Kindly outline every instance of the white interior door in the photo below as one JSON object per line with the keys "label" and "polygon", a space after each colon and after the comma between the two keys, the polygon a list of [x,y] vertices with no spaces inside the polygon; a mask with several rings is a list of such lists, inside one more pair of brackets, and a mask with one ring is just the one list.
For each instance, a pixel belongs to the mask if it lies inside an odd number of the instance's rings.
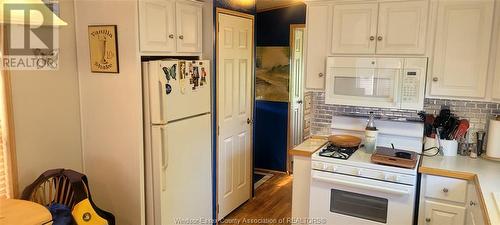
{"label": "white interior door", "polygon": [[253,80],[253,19],[239,17],[226,14],[218,13],[218,38],[217,49],[218,53],[217,66],[217,100],[218,142],[217,146],[218,162],[218,202],[219,206],[218,219],[222,219],[239,206],[250,198],[252,185],[251,168],[251,158],[252,106],[253,98],[252,94]]}
{"label": "white interior door", "polygon": [[303,85],[304,63],[304,53],[303,48],[305,32],[305,27],[297,27],[292,30],[291,58],[291,62],[290,93],[290,117],[289,121],[290,125],[290,138],[291,148],[301,143],[303,138]]}

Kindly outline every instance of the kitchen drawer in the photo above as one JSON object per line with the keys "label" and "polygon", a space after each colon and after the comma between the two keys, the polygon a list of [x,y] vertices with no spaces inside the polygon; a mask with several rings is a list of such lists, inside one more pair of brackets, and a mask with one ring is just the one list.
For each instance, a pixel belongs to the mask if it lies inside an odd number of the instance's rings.
{"label": "kitchen drawer", "polygon": [[429,175],[425,175],[426,177],[425,196],[427,197],[444,200],[462,203],[465,203],[467,190],[467,181],[465,180],[444,177],[438,176]]}

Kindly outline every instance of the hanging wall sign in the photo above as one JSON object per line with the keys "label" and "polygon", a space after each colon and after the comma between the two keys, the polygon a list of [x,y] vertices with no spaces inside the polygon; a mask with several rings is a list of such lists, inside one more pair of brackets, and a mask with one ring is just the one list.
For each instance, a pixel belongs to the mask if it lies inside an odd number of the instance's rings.
{"label": "hanging wall sign", "polygon": [[90,54],[91,72],[98,73],[119,73],[119,67],[117,41],[117,25],[90,25],[88,28],[89,44],[90,50]]}

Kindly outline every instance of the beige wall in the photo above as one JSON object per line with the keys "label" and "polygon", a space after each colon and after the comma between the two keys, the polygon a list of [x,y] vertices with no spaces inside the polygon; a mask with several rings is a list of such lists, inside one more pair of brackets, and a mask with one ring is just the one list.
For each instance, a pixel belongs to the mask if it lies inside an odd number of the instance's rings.
{"label": "beige wall", "polygon": [[[77,0],[76,5],[76,21],[77,25],[76,34],[78,54],[78,66],[81,98],[82,116],[82,138],[84,157],[84,171],[88,176],[94,200],[98,206],[116,215],[118,225],[139,225],[144,223],[144,218],[143,143],[142,98],[140,60],[138,52],[138,33],[137,0]],[[101,24],[117,25],[120,74],[90,73],[87,25],[98,25]]]}
{"label": "beige wall", "polygon": [[60,67],[58,71],[11,71],[12,98],[15,130],[18,177],[20,192],[44,171],[55,168],[68,168],[81,171],[82,167],[81,135],[80,128],[80,114],[75,42],[74,17],[73,0],[68,0],[60,1],[61,18],[70,25],[60,28]]}

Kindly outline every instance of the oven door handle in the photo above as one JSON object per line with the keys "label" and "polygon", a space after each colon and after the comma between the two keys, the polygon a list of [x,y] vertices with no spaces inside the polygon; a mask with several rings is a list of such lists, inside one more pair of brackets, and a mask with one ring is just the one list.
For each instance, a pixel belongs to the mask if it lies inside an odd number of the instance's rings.
{"label": "oven door handle", "polygon": [[410,191],[406,190],[400,190],[391,188],[375,186],[371,185],[348,181],[323,177],[313,175],[312,179],[316,180],[329,183],[336,184],[357,188],[361,188],[367,190],[372,190],[390,194],[404,195],[408,195]]}

